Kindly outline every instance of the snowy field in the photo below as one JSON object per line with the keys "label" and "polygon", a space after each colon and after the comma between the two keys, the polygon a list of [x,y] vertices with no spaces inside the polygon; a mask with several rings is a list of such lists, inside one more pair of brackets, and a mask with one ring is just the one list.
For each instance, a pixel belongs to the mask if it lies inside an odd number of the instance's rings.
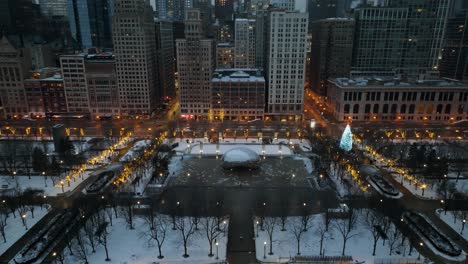
{"label": "snowy field", "polygon": [[[88,178],[91,172],[92,171],[84,171],[82,179],[81,177],[77,177],[70,181],[70,187],[65,181],[63,188],[64,192],[62,192],[62,188],[61,185],[54,185],[51,177],[49,176],[45,177],[41,176],[31,176],[30,180],[28,176],[16,176],[12,178],[11,176],[0,176],[0,185],[8,185],[8,189],[13,189],[19,186],[23,191],[27,189],[38,190],[42,190],[44,195],[49,196],[56,196],[62,193],[72,191],[84,180]],[[60,180],[55,183],[59,184]]]}
{"label": "snowy field", "polygon": [[[19,217],[18,213],[16,213],[16,218],[10,213],[6,221],[5,234],[6,238],[6,242],[4,242],[3,237],[0,237],[0,255],[2,254],[13,244],[27,232]],[[29,210],[26,214],[25,212],[26,218],[26,224],[29,229],[34,225],[48,213],[45,205],[42,209],[38,206],[34,206],[34,218],[32,218],[32,214]]]}
{"label": "snowy field", "polygon": [[[381,237],[377,242],[376,255],[372,257],[373,243],[374,239],[369,229],[364,220],[364,211],[360,211],[363,214],[359,214],[355,229],[350,232],[350,237],[346,244],[345,255],[350,256],[359,263],[373,264],[382,259],[389,260],[415,260],[419,253],[413,249],[410,257],[409,254],[409,246],[407,238],[402,244],[401,232],[396,231],[398,235],[394,239],[395,227],[392,223],[387,232],[389,239],[384,241]],[[276,261],[297,255],[297,242],[294,230],[297,226],[302,227],[301,217],[287,217],[286,231],[281,231],[281,221],[278,219],[274,228],[272,237],[273,245],[273,255],[269,255],[270,240],[268,235],[266,221],[264,227],[266,231],[262,231],[259,227],[259,233],[256,239],[256,248],[257,260]],[[311,216],[308,230],[301,235],[300,252],[302,256],[316,256],[320,255],[320,231],[325,229],[323,222],[324,214],[317,214]],[[325,232],[322,251],[325,256],[341,256],[342,251],[343,239],[338,227],[338,222],[348,221],[346,220],[335,220],[331,221],[328,232]],[[266,252],[263,250],[266,242]]]}
{"label": "snowy field", "polygon": [[241,146],[252,150],[260,155],[289,155],[293,154],[293,145],[298,144],[303,151],[312,151],[309,142],[305,140],[292,139],[289,141],[286,139],[281,139],[275,140],[270,144],[263,144],[256,138],[250,138],[246,140],[245,138],[238,138],[234,140],[233,138],[225,138],[225,140],[221,140],[219,144],[213,144],[202,138],[194,138],[193,143],[189,143],[185,140],[174,140],[169,144],[177,143],[180,145],[174,149],[179,154],[207,154],[214,155],[218,154],[221,155],[233,148],[239,147]]}
{"label": "snowy field", "polygon": [[120,158],[120,161],[129,161],[135,158],[141,154],[144,150],[146,148],[151,144],[151,140],[139,140],[141,141],[137,141],[131,148],[131,149],[127,151],[127,153]]}
{"label": "snowy field", "polygon": [[[208,257],[209,249],[209,244],[203,229],[200,224],[200,229],[190,237],[188,244],[188,258],[183,258],[184,250],[181,236],[179,230],[172,230],[172,225],[170,221],[168,222],[167,233],[162,248],[162,254],[164,258],[160,260],[157,258],[158,254],[158,250],[157,246],[150,243],[148,237],[144,234],[148,232],[148,228],[143,218],[137,216],[134,220],[135,229],[132,230],[127,228],[127,224],[123,217],[114,219],[113,226],[109,226],[108,244],[109,256],[112,261],[105,262],[106,255],[104,247],[99,246],[93,254],[89,249],[88,263],[140,264],[161,263],[179,264],[180,263],[194,263],[201,264],[216,263],[216,247],[213,242],[213,257]],[[227,233],[221,234],[217,241],[219,243],[218,250],[219,261],[226,259]],[[64,263],[84,263],[75,256],[70,256],[68,249],[65,249],[65,259]],[[227,223],[225,227],[227,231]]]}
{"label": "snowy field", "polygon": [[456,232],[460,234],[464,239],[468,241],[468,223],[465,224],[464,229],[463,226],[463,219],[468,220],[467,218],[468,212],[460,211],[449,211],[445,213],[443,209],[439,209],[437,210],[436,211],[436,215],[441,219],[448,225]]}

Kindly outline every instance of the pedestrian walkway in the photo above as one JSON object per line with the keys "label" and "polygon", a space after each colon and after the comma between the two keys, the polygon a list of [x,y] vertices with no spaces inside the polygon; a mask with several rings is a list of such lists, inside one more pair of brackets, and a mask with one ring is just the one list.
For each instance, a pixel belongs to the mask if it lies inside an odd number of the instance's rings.
{"label": "pedestrian walkway", "polygon": [[233,208],[233,211],[230,216],[229,230],[228,234],[227,257],[228,263],[233,264],[250,264],[257,263],[256,257],[255,242],[255,235],[252,220],[253,219],[248,207],[240,207]]}

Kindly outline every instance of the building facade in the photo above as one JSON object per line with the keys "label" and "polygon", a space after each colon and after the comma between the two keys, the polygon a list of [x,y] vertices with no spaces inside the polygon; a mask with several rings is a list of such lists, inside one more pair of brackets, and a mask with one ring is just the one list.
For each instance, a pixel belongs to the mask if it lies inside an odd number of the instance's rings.
{"label": "building facade", "polygon": [[328,94],[329,105],[332,109],[337,120],[344,122],[351,121],[413,121],[428,122],[432,121],[447,122],[459,121],[468,118],[468,85],[451,79],[424,80],[414,81],[403,81],[399,79],[371,78],[357,78],[353,79],[345,78],[330,79]]}
{"label": "building facade", "polygon": [[448,0],[433,1],[419,0],[410,1],[388,0],[383,7],[363,8],[356,10],[355,14],[356,24],[355,40],[353,58],[352,76],[364,76],[373,74],[379,76],[392,76],[399,74],[404,76],[417,77],[421,75],[425,75],[429,72],[438,70],[438,64],[442,46],[445,26],[448,13]]}
{"label": "building facade", "polygon": [[265,79],[260,70],[256,69],[217,69],[214,74],[212,81],[212,88],[211,92],[212,104],[212,113],[215,120],[239,120],[237,121],[247,120],[264,119],[265,99]]}
{"label": "building facade", "polygon": [[112,48],[112,18],[113,14],[114,0],[68,0],[68,14],[70,25],[70,30],[74,39],[81,45],[81,48],[86,49],[93,47],[104,48]]}
{"label": "building facade", "polygon": [[216,68],[234,68],[234,58],[235,50],[234,46],[230,43],[218,43],[216,49]]}
{"label": "building facade", "polygon": [[31,78],[24,80],[25,90],[26,90],[27,104],[29,108],[29,116],[35,118],[45,117],[47,113],[64,113],[68,112],[64,87],[64,82],[62,77],[60,68],[44,68],[37,71],[33,72]]}
{"label": "building facade", "polygon": [[116,59],[116,68],[121,108],[121,114],[127,116],[143,116],[148,117],[155,109],[157,105],[156,82],[156,64],[157,58],[156,49],[155,28],[152,9],[148,1],[142,0],[115,0],[115,5],[113,21],[113,30],[114,52]]}
{"label": "building facade", "polygon": [[27,99],[23,81],[27,75],[27,73],[30,68],[30,58],[26,49],[14,47],[4,35],[0,40],[0,118],[18,118],[28,114],[28,107],[25,103]]}
{"label": "building facade", "polygon": [[331,18],[329,19],[319,20],[311,23],[312,28],[310,31],[313,38],[312,41],[310,57],[310,71],[309,73],[310,87],[320,95],[326,95],[329,78],[348,77],[351,70],[354,30],[354,20],[343,18]]}
{"label": "building facade", "polygon": [[235,53],[234,62],[235,68],[250,68],[255,67],[256,63],[255,61],[256,55],[256,33],[255,28],[256,24],[256,20],[252,19],[235,19]]}
{"label": "building facade", "polygon": [[64,88],[65,94],[67,101],[67,108],[70,113],[89,113],[90,107],[88,93],[89,95],[85,71],[85,62],[86,54],[77,54],[75,55],[66,55],[60,56],[60,62],[64,84]]}
{"label": "building facade", "polygon": [[461,10],[448,20],[445,40],[442,52],[442,57],[439,68],[440,74],[443,77],[451,78],[459,80],[468,80],[468,36],[467,32],[468,22],[468,10]]}
{"label": "building facade", "polygon": [[306,60],[307,40],[308,18],[307,13],[276,11],[272,11],[270,15],[268,31],[268,63],[267,76],[268,86],[267,103],[268,101],[267,111],[269,116],[274,119],[300,119],[303,111],[305,65]]}
{"label": "building facade", "polygon": [[85,74],[87,86],[89,102],[89,112],[93,118],[98,119],[105,117],[116,117],[120,115],[120,103],[119,92],[117,84],[117,79],[115,63],[115,57],[110,53],[99,54],[87,55],[85,59]]}
{"label": "building facade", "polygon": [[193,118],[200,119],[207,118],[211,107],[211,99],[210,92],[212,75],[215,69],[216,57],[216,49],[214,39],[205,39],[203,29],[200,10],[196,9],[190,9],[186,11],[185,30],[185,39],[180,39],[176,40],[177,50],[177,64],[179,79],[179,89],[180,117],[185,118]]}
{"label": "building facade", "polygon": [[[309,22],[311,23],[315,21],[330,18],[338,17],[337,14],[338,2],[340,2],[340,0],[309,0],[308,2],[307,0],[307,9],[309,16]],[[341,0],[343,2],[346,0]]]}
{"label": "building facade", "polygon": [[40,10],[41,8],[41,13],[49,17],[60,16],[64,17],[68,16],[67,5],[67,0],[39,0]]}
{"label": "building facade", "polygon": [[270,3],[273,7],[283,9],[287,11],[295,11],[295,0],[270,0]]}
{"label": "building facade", "polygon": [[215,17],[220,20],[233,20],[234,6],[234,0],[215,0]]}
{"label": "building facade", "polygon": [[174,47],[173,26],[171,22],[167,21],[156,21],[155,24],[156,42],[157,54],[158,64],[157,62],[158,76],[157,80],[158,82],[158,90],[157,94],[158,98],[158,103],[168,99],[174,98],[176,96],[175,85],[175,63],[174,61],[175,57],[174,53],[175,53]]}

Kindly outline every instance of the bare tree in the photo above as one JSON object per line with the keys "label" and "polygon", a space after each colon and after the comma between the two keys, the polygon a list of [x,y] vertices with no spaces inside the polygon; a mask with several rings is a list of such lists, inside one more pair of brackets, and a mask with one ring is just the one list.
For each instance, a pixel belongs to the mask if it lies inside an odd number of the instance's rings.
{"label": "bare tree", "polygon": [[97,239],[95,235],[96,232],[98,227],[96,224],[97,224],[93,216],[84,224],[83,229],[83,233],[92,249],[92,253],[93,253],[97,252],[95,250],[97,242]]}
{"label": "bare tree", "polygon": [[133,208],[134,206],[131,200],[127,200],[129,201],[126,201],[122,208],[122,212],[123,216],[127,223],[128,228],[130,229],[134,229],[133,218]]}
{"label": "bare tree", "polygon": [[278,218],[274,217],[266,217],[264,220],[264,228],[265,228],[269,238],[269,255],[273,255],[272,248],[272,243],[274,231],[275,227],[277,226]]}
{"label": "bare tree", "polygon": [[328,220],[329,218],[325,216],[320,216],[321,218],[316,228],[316,234],[318,234],[320,243],[319,251],[319,255],[323,255],[324,250],[323,249],[324,243],[328,237],[329,233],[328,232]]}
{"label": "bare tree", "polygon": [[186,258],[190,256],[187,252],[187,246],[192,236],[195,232],[195,225],[193,219],[189,218],[180,217],[176,217],[175,222],[176,229],[179,230],[181,236],[183,241],[184,251],[183,257]]}
{"label": "bare tree", "polygon": [[306,212],[305,211],[301,218],[303,228],[305,232],[307,232],[309,227],[310,227],[311,221],[310,221],[312,216]]}
{"label": "bare tree", "polygon": [[87,242],[84,236],[83,231],[80,230],[75,237],[72,244],[75,252],[78,258],[82,260],[85,264],[89,264],[88,259],[87,257],[89,252],[88,251]]}
{"label": "bare tree", "polygon": [[108,244],[108,237],[109,233],[107,230],[108,223],[105,219],[105,214],[102,210],[96,214],[94,222],[96,224],[97,228],[96,232],[95,233],[95,237],[97,238],[97,242],[103,246],[105,250],[106,256],[105,262],[106,261],[110,261],[109,255]]}
{"label": "bare tree", "polygon": [[143,234],[148,237],[150,241],[154,240],[158,249],[158,258],[161,259],[165,257],[162,254],[162,246],[165,240],[169,223],[168,217],[163,215],[156,212],[155,208],[150,206],[149,212],[145,216],[145,221],[147,225],[148,231]]}
{"label": "bare tree", "polygon": [[357,235],[359,235],[355,232],[355,228],[357,223],[358,216],[354,210],[350,210],[348,219],[344,219],[338,220],[335,224],[335,226],[338,231],[341,235],[343,240],[342,253],[343,257],[345,254],[346,244],[349,239]]}
{"label": "bare tree", "polygon": [[294,235],[295,238],[297,243],[297,255],[300,255],[300,243],[302,236],[304,233],[305,232],[303,226],[302,220],[297,218],[294,218],[288,222],[288,225]]}
{"label": "bare tree", "polygon": [[113,209],[109,207],[108,207],[104,209],[105,213],[106,214],[109,221],[111,227],[113,224]]}
{"label": "bare tree", "polygon": [[389,227],[388,238],[389,254],[390,256],[400,247],[400,243],[397,243],[402,240],[402,235],[396,227],[395,225],[391,225],[390,229]]}
{"label": "bare tree", "polygon": [[213,246],[213,242],[217,240],[217,238],[223,234],[225,230],[221,229],[218,228],[218,217],[208,216],[210,217],[203,218],[201,222],[202,228],[206,235],[209,244],[210,250],[208,256],[211,257],[213,256],[212,248]]}
{"label": "bare tree", "polygon": [[0,232],[3,238],[4,242],[5,244],[6,242],[6,234],[5,230],[7,225],[8,213],[5,208],[1,208],[0,211]]}
{"label": "bare tree", "polygon": [[383,221],[384,217],[376,211],[368,210],[365,217],[364,221],[365,223],[365,227],[371,234],[373,238],[373,248],[372,255],[375,256],[377,244],[379,239],[381,238],[381,231],[377,228],[381,228]]}

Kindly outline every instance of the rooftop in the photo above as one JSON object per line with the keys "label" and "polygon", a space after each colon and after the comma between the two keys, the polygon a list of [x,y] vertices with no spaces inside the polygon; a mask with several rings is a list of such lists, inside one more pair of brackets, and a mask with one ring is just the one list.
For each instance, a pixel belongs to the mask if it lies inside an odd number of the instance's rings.
{"label": "rooftop", "polygon": [[213,76],[212,82],[226,82],[230,81],[235,82],[265,82],[265,79],[261,70],[254,68],[235,68],[231,69],[217,69]]}
{"label": "rooftop", "polygon": [[375,88],[382,87],[380,88],[389,87],[399,87],[404,88],[413,87],[439,87],[441,88],[446,87],[455,88],[453,87],[466,89],[468,88],[468,84],[462,82],[454,79],[444,78],[437,79],[419,80],[404,80],[400,78],[378,77],[357,77],[355,78],[340,78],[330,79],[329,81],[341,87],[370,87]]}

